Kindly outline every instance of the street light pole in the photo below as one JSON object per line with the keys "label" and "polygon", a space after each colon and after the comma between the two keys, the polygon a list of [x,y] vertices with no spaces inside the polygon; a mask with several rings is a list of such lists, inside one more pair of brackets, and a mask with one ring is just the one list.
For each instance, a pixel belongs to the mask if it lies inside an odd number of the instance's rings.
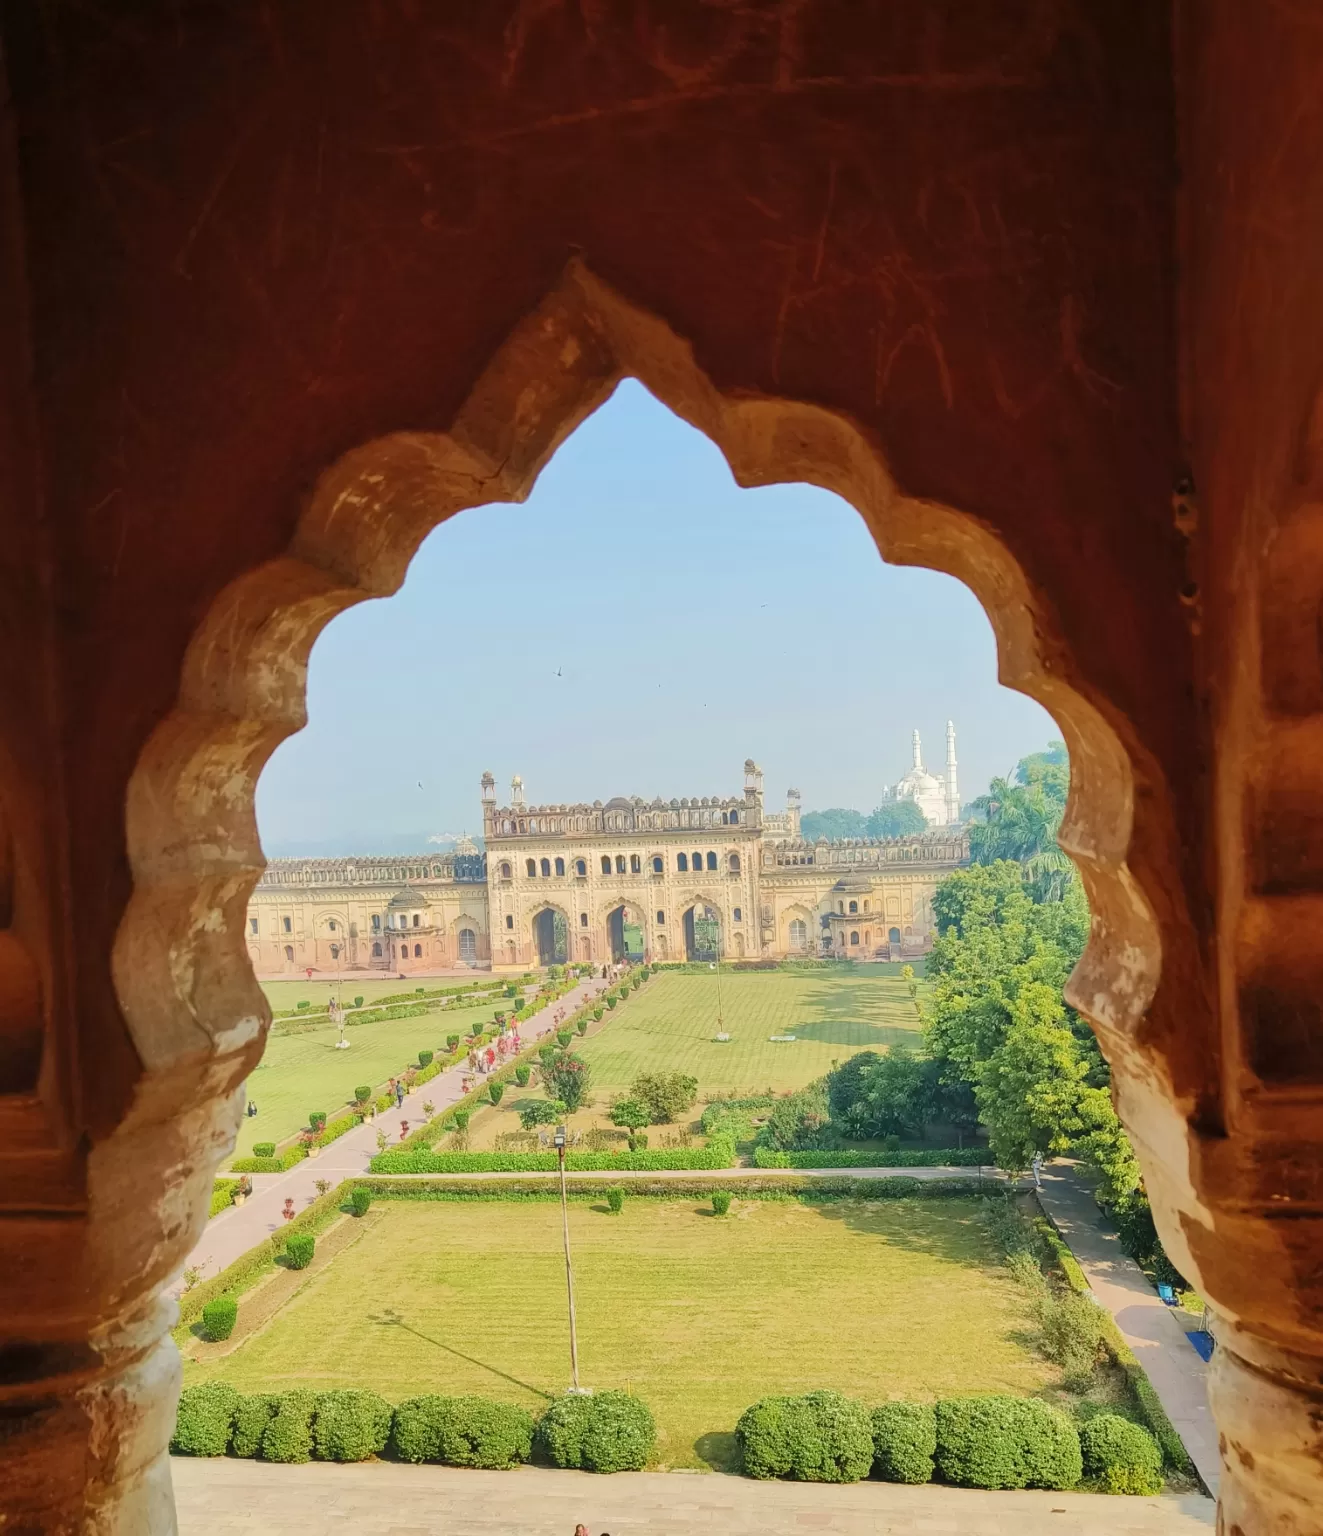
{"label": "street light pole", "polygon": [[558,1125],[555,1132],[554,1141],[558,1154],[563,1225],[563,1236],[566,1271],[573,1391],[577,1393],[580,1389],[577,1349],[577,1335],[568,1218],[566,1179],[566,1126]]}

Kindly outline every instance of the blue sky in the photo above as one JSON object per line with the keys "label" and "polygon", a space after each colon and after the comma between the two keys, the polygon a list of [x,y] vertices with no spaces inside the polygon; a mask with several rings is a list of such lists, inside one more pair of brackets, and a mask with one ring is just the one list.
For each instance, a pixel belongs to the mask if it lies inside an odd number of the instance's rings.
{"label": "blue sky", "polygon": [[561,448],[523,506],[495,504],[461,513],[428,536],[395,598],[361,604],[332,622],[314,647],[309,670],[308,727],[275,752],[258,785],[258,820],[268,855],[405,851],[433,836],[480,831],[478,777],[490,767],[504,802],[512,773],[522,773],[530,802],[738,793],[747,755],[764,767],[769,805],[780,809],[788,785],[800,788],[805,810],[845,805],[867,812],[909,764],[910,732],[921,729],[926,766],[940,768],[946,718],[956,721],[963,800],[1060,732],[1039,705],[997,685],[992,630],[972,593],[949,576],[883,564],[857,512],[833,494],[803,485],[740,490],[717,448],[630,381]]}

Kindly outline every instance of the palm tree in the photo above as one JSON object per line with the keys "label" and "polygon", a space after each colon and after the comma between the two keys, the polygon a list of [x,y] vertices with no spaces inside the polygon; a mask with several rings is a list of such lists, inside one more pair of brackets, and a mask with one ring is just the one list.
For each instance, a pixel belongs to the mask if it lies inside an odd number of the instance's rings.
{"label": "palm tree", "polygon": [[977,864],[1008,860],[1020,863],[1026,882],[1033,886],[1036,901],[1060,901],[1074,868],[1056,843],[1065,804],[1055,795],[1046,793],[1042,783],[1014,784],[1001,777],[991,782],[988,794],[973,802],[972,808],[985,819],[970,826],[971,860]]}

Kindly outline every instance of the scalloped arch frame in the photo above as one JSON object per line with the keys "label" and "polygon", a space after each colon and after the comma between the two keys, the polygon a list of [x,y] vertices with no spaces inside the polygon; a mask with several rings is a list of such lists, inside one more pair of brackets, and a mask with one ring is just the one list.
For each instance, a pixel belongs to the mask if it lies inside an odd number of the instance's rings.
{"label": "scalloped arch frame", "polygon": [[278,743],[305,724],[306,660],[324,625],[350,605],[396,592],[423,537],[453,513],[490,502],[523,500],[560,444],[630,375],[719,447],[742,487],[802,481],[833,491],[858,509],[886,561],[932,568],[960,579],[978,596],[994,627],[1001,682],[1034,698],[1058,720],[1072,756],[1072,791],[1060,839],[1081,869],[1093,914],[1091,940],[1070,982],[1068,997],[1093,1023],[1111,1060],[1135,1050],[1135,1031],[1157,985],[1161,959],[1158,923],[1125,862],[1132,832],[1133,775],[1120,738],[1101,712],[1070,684],[1072,669],[1050,604],[991,531],[970,515],[899,492],[873,433],[839,414],[791,400],[720,393],[700,369],[687,342],[574,262],[557,286],[501,345],[447,432],[388,434],[345,453],[315,484],[287,553],[237,579],[218,597],[187,651],[176,707],[149,738],[129,786],[126,829],[134,889],[116,937],[113,970],[117,995],[145,1070],[134,1114],[157,1119],[164,1087],[176,1113],[229,1097],[214,1126],[216,1149],[239,1112],[239,1088],[261,1054],[270,1014],[250,968],[243,932],[247,900],[264,866],[253,806],[258,775]]}

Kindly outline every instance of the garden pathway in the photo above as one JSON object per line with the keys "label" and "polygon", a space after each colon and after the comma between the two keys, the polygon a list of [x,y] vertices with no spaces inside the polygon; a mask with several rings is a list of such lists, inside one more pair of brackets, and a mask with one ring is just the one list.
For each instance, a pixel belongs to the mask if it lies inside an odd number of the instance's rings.
{"label": "garden pathway", "polygon": [[494,1472],[390,1463],[278,1465],[224,1458],[212,1460],[174,1458],[172,1468],[181,1536],[303,1536],[310,1530],[366,1536],[569,1536],[581,1520],[595,1536],[687,1536],[710,1531],[729,1536],[803,1536],[807,1530],[833,1536],[1206,1536],[1214,1527],[1214,1504],[1202,1495],[1132,1498],[1074,1493],[969,1491],[937,1486],[908,1487],[870,1482],[845,1486],[756,1481],[722,1474],[624,1473],[608,1477],[530,1467]]}
{"label": "garden pathway", "polygon": [[1039,1199],[1077,1259],[1098,1301],[1112,1313],[1122,1334],[1139,1361],[1207,1487],[1216,1495],[1220,1473],[1218,1438],[1207,1397],[1207,1366],[1191,1345],[1173,1310],[1163,1303],[1141,1269],[1122,1251],[1116,1231],[1102,1214],[1076,1164],[1060,1160],[1043,1168]]}
{"label": "garden pathway", "polygon": [[[286,1198],[292,1198],[297,1212],[317,1199],[316,1181],[326,1179],[334,1185],[349,1177],[365,1174],[377,1150],[377,1132],[382,1131],[396,1144],[401,1120],[408,1120],[411,1131],[424,1124],[423,1102],[433,1102],[438,1113],[461,1098],[467,1064],[461,1061],[405,1096],[402,1109],[381,1115],[327,1145],[317,1158],[307,1158],[283,1173],[252,1175],[254,1193],[242,1207],[233,1207],[209,1221],[185,1266],[198,1268],[201,1278],[211,1277],[285,1224],[281,1214]],[[562,1008],[567,1014],[610,985],[597,978],[579,986],[523,1023],[519,1030],[526,1043],[550,1034],[555,1028],[554,1013]],[[169,1293],[178,1296],[182,1290],[182,1279]]]}

